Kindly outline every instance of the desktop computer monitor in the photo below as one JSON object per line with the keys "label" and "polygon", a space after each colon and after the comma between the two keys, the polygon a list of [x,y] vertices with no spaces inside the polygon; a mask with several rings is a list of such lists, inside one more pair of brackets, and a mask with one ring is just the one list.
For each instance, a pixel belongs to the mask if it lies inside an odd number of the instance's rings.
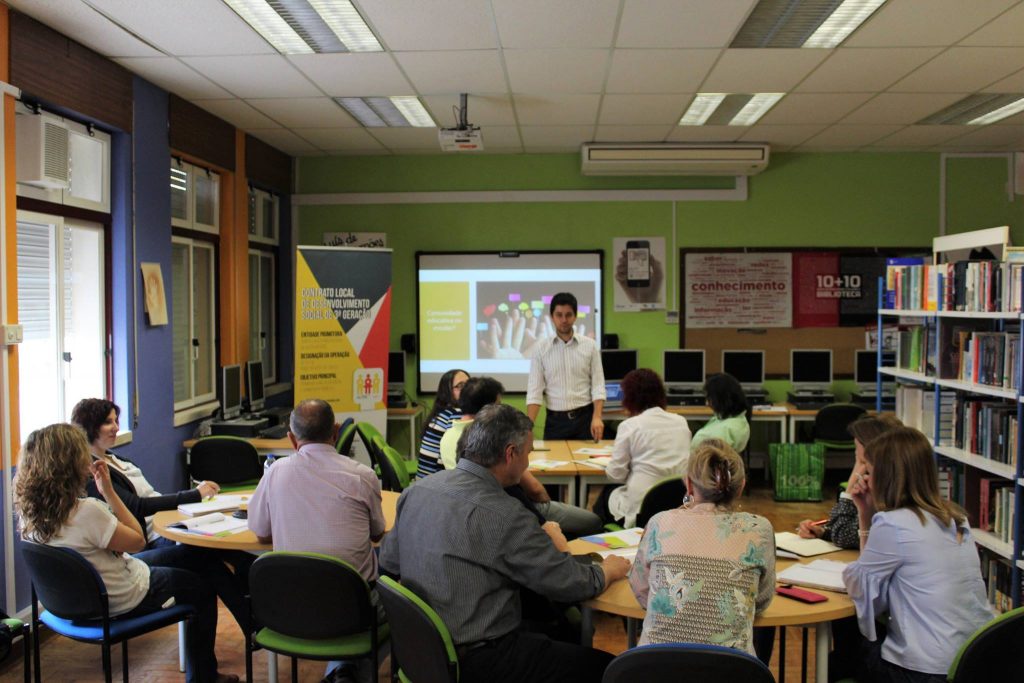
{"label": "desktop computer monitor", "polygon": [[250,412],[256,412],[260,411],[264,408],[265,400],[265,391],[263,374],[262,361],[248,361],[246,364],[246,372],[247,394],[249,402],[249,408]]}
{"label": "desktop computer monitor", "polygon": [[[870,392],[876,390],[878,374],[878,358],[876,350],[856,350],[855,355],[855,381],[859,389]],[[895,353],[882,351],[882,365],[892,367],[895,363]],[[882,375],[883,390],[891,390],[895,382],[895,378],[887,375]]]}
{"label": "desktop computer monitor", "polygon": [[404,393],[405,378],[406,358],[404,351],[391,351],[388,357],[388,382],[387,386],[389,393]]}
{"label": "desktop computer monitor", "polygon": [[761,390],[764,382],[764,350],[722,350],[722,371],[733,376],[745,390]]}
{"label": "desktop computer monitor", "polygon": [[637,368],[638,357],[636,349],[616,349],[614,350],[602,350],[601,353],[602,364],[605,380],[609,382],[616,381],[621,381],[625,376],[629,372]]}
{"label": "desktop computer monitor", "polygon": [[703,350],[691,350],[665,349],[663,356],[663,379],[667,386],[677,388],[691,388],[698,389],[702,388],[705,378],[705,362]]}
{"label": "desktop computer monitor", "polygon": [[222,367],[220,400],[221,404],[222,420],[229,420],[239,416],[241,412],[241,365],[235,364]]}
{"label": "desktop computer monitor", "polygon": [[790,379],[796,391],[827,391],[831,388],[832,380],[832,351],[827,349],[791,349]]}

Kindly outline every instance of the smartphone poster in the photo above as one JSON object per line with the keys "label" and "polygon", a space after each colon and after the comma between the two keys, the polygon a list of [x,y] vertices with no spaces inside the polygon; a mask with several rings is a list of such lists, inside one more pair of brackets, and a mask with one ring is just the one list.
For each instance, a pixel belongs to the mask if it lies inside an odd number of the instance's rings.
{"label": "smartphone poster", "polygon": [[621,312],[665,309],[665,237],[629,237],[613,239],[614,295],[614,311]]}

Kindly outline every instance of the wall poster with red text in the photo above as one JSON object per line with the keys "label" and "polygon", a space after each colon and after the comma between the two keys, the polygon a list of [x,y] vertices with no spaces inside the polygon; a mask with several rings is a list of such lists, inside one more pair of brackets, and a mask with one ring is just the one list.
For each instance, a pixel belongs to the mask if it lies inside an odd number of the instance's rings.
{"label": "wall poster with red text", "polygon": [[786,328],[792,326],[792,254],[787,252],[758,252],[752,253],[726,252],[722,253],[689,253],[685,255],[684,303],[686,328]]}

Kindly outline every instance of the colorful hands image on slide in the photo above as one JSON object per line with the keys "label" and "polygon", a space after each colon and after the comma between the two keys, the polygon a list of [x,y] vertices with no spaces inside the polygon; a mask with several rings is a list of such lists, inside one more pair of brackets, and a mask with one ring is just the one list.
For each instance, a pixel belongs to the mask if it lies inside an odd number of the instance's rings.
{"label": "colorful hands image on slide", "polygon": [[662,264],[652,253],[650,257],[650,270],[649,285],[641,287],[629,287],[627,283],[628,275],[627,251],[622,249],[616,266],[615,279],[617,283],[631,303],[659,303],[661,292],[661,287],[664,276]]}
{"label": "colorful hands image on slide", "polygon": [[493,309],[494,316],[489,318],[487,334],[479,340],[478,356],[482,358],[512,359],[529,358],[537,342],[555,334],[549,315],[538,318],[532,310],[520,311],[517,307],[509,311],[505,305],[506,311],[498,311],[499,305],[489,305],[483,310],[486,316],[489,309]]}
{"label": "colorful hands image on slide", "polygon": [[[573,291],[584,292],[593,289],[593,285],[586,283],[559,283],[559,289],[552,290],[552,283],[491,282],[479,282],[476,292],[477,309],[475,322],[477,335],[476,357],[480,359],[496,359],[507,360],[528,359],[543,340],[549,340],[556,335],[555,326],[549,315],[550,302],[554,291]],[[595,311],[592,304],[581,297],[575,329],[576,334],[594,337]]]}

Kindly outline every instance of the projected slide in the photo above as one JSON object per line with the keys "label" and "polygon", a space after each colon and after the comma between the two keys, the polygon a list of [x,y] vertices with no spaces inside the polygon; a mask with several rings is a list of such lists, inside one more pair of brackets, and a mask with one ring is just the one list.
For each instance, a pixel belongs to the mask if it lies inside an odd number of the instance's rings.
{"label": "projected slide", "polygon": [[600,336],[601,255],[598,251],[568,253],[521,253],[514,257],[502,257],[497,254],[418,254],[418,287],[419,377],[421,392],[434,392],[442,374],[451,368],[461,368],[474,375],[490,375],[502,382],[508,391],[525,391],[531,356],[545,339],[550,340],[555,333],[549,314],[550,302],[555,293],[565,291],[573,293],[578,299],[577,333],[596,338]]}

